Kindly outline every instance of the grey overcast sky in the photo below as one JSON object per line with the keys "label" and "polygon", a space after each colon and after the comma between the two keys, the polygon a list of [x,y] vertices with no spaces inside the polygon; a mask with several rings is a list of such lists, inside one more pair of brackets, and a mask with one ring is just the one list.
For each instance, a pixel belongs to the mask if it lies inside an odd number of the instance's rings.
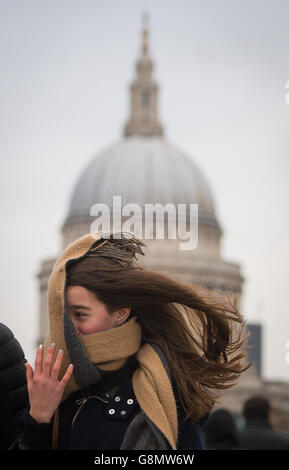
{"label": "grey overcast sky", "polygon": [[263,326],[263,374],[266,379],[288,381],[289,365],[286,361],[286,344],[289,339],[289,269],[288,176],[289,164],[288,143],[289,105],[286,101],[286,84],[289,79],[289,0],[101,0],[0,0],[0,156],[1,262],[1,321],[10,327],[22,345],[29,360],[34,361],[35,343],[37,335],[38,289],[36,277],[41,260],[59,255],[61,247],[60,227],[66,214],[71,192],[79,174],[88,162],[104,148],[121,138],[122,129],[128,114],[128,87],[134,75],[134,65],[140,49],[141,18],[144,11],[150,15],[150,46],[155,64],[155,76],[160,86],[160,115],[168,139],[188,153],[207,177],[214,195],[218,217],[224,231],[222,253],[224,258],[241,264],[245,280],[242,311],[248,320],[261,322]]}

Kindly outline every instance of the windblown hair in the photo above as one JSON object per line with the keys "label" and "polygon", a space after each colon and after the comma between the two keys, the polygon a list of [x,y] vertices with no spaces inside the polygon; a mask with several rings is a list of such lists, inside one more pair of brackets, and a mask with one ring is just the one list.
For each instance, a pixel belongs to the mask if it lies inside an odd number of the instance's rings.
{"label": "windblown hair", "polygon": [[124,237],[117,239],[98,240],[93,246],[89,253],[75,263],[70,264],[67,270],[67,286],[81,286],[92,292],[98,300],[104,303],[110,313],[122,307],[131,307],[131,316],[136,315],[142,328],[142,343],[156,343],[165,354],[174,384],[187,418],[194,422],[212,409],[218,397],[218,390],[229,388],[234,385],[240,374],[250,366],[243,361],[246,355],[243,331],[245,322],[232,299],[214,295],[210,292],[178,281],[165,274],[142,268],[136,261],[136,253],[143,254],[141,247],[144,243],[134,238],[128,239]]}

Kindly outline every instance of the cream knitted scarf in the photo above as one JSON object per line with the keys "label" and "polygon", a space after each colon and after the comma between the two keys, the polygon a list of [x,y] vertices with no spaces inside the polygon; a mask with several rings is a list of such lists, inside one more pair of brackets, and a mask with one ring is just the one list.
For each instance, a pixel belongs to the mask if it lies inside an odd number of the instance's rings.
{"label": "cream knitted scarf", "polygon": [[101,371],[113,371],[121,368],[129,357],[136,354],[139,366],[133,375],[132,382],[135,395],[142,410],[165,436],[174,450],[176,449],[178,432],[177,410],[171,383],[164,366],[159,356],[149,344],[141,345],[142,331],[136,317],[131,318],[128,322],[119,327],[99,333],[78,337],[72,323],[65,306],[66,264],[72,260],[76,260],[83,257],[103,234],[93,234],[89,233],[69,245],[56,261],[48,285],[49,327],[49,333],[44,346],[44,358],[50,344],[55,342],[56,350],[63,349],[64,353],[61,374],[62,376],[71,361],[74,365],[74,372],[65,390],[64,399],[73,391],[101,380]]}

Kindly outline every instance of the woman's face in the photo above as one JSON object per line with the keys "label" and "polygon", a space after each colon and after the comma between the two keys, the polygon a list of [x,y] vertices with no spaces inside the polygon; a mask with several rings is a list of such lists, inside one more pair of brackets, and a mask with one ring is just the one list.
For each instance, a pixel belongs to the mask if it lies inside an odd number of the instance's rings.
{"label": "woman's face", "polygon": [[104,331],[120,326],[128,317],[130,312],[130,308],[122,308],[112,313],[109,313],[105,305],[96,298],[94,294],[85,288],[80,286],[68,286],[66,290],[66,304],[76,331],[78,335],[87,335]]}

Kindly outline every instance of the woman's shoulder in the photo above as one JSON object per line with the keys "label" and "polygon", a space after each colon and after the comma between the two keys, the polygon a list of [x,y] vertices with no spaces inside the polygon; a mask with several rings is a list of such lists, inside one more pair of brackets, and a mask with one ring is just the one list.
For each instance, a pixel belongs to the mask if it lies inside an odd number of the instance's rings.
{"label": "woman's shoulder", "polygon": [[186,415],[181,405],[178,402],[178,422],[179,426],[178,439],[178,449],[185,450],[200,450],[204,449],[204,442],[202,428],[208,419],[209,414],[204,415],[199,421],[193,422],[187,418],[186,420]]}
{"label": "woman's shoulder", "polygon": [[201,429],[208,419],[209,414],[204,415],[199,421],[193,422],[190,420],[186,419],[186,414],[181,404],[179,396],[179,392],[176,385],[173,380],[165,354],[161,347],[159,345],[152,343],[149,344],[159,356],[166,371],[170,380],[172,387],[176,404],[178,417],[178,449],[203,449],[204,445],[202,433]]}

